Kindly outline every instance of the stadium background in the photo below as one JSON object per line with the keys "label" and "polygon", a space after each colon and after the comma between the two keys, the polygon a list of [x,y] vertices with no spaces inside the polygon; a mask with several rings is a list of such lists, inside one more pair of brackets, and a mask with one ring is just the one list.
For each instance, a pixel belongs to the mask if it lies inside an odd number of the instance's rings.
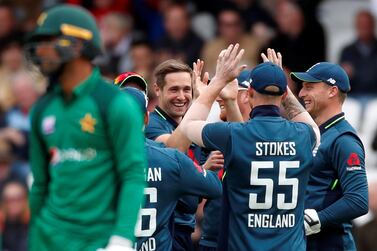
{"label": "stadium background", "polygon": [[[355,18],[360,11],[369,11],[373,16],[377,16],[377,0],[304,0],[300,1],[278,0],[179,1],[165,0],[69,0],[65,1],[53,0],[10,0],[0,2],[0,206],[0,227],[3,250],[15,251],[25,250],[29,216],[27,201],[27,190],[31,180],[28,159],[28,141],[27,137],[30,127],[28,119],[28,113],[33,103],[45,91],[46,81],[26,60],[23,52],[24,36],[34,28],[40,13],[45,9],[62,2],[82,5],[93,13],[99,25],[104,42],[104,54],[94,61],[110,80],[120,73],[126,71],[134,71],[144,76],[149,84],[149,95],[150,103],[148,109],[152,111],[156,102],[152,86],[153,80],[152,72],[156,65],[166,59],[172,58],[179,59],[191,65],[195,59],[201,58],[207,63],[206,70],[213,74],[215,64],[218,53],[224,44],[239,42],[246,51],[245,59],[250,69],[260,61],[259,53],[269,46],[282,52],[287,74],[292,70],[297,71],[305,70],[314,63],[324,61],[346,64],[341,55],[345,47],[355,41],[361,29],[368,30],[368,21],[356,29]],[[367,216],[357,219],[355,232],[359,250],[364,251],[363,247],[366,237],[358,235],[367,222],[373,222],[375,230],[377,226],[377,220],[372,211],[377,212],[377,89],[377,41],[372,40],[370,49],[365,51],[370,74],[360,75],[358,80],[369,79],[370,86],[358,86],[359,82],[355,79],[350,83],[354,88],[344,106],[346,117],[360,134],[366,149],[366,165],[371,191],[370,212]],[[192,237],[197,240],[200,235],[200,222],[201,214],[198,210],[198,229]],[[297,92],[300,87],[290,82],[291,89]],[[377,238],[374,244],[377,250]],[[353,67],[354,74],[358,67]]]}

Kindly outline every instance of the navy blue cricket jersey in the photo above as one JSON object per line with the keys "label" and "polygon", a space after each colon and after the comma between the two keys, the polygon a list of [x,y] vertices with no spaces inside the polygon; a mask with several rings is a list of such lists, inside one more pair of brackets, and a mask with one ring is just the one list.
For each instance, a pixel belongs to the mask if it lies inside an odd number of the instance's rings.
{"label": "navy blue cricket jersey", "polygon": [[[205,247],[210,247],[214,249],[217,248],[218,237],[222,219],[221,220],[222,208],[223,198],[220,198],[212,200],[207,200],[204,206],[203,211],[203,219],[201,225],[201,237],[199,242],[200,246]],[[221,170],[216,173],[221,181],[224,173],[222,168]]]}
{"label": "navy blue cricket jersey", "polygon": [[174,149],[157,147],[154,142],[146,139],[146,147],[148,159],[148,168],[146,172],[146,178],[148,185],[144,192],[146,196],[146,201],[145,205],[141,210],[139,215],[140,219],[136,227],[137,247],[137,251],[162,251],[171,250],[172,246],[172,235],[169,229],[169,220],[175,209],[178,199],[184,195],[191,195],[200,196],[208,198],[217,198],[221,196],[222,188],[221,183],[214,172],[206,171],[200,167],[193,164],[192,160],[182,153]]}
{"label": "navy blue cricket jersey", "polygon": [[[150,114],[150,119],[145,131],[146,138],[154,140],[159,136],[165,134],[170,134],[176,129],[178,125],[176,121],[175,121],[159,107],[156,107],[155,111]],[[198,197],[189,196],[185,196],[181,198],[177,205],[177,210],[175,210],[175,217],[174,222],[178,225],[187,227],[192,233],[195,228],[195,215],[199,201]],[[196,145],[192,144],[188,152],[188,156],[197,164],[202,164],[203,158],[200,147]]]}
{"label": "navy blue cricket jersey", "polygon": [[204,144],[207,148],[220,150],[224,154],[226,171],[227,187],[227,195],[229,202],[229,230],[228,251],[246,250],[257,251],[278,250],[282,251],[305,250],[306,246],[303,219],[305,190],[313,162],[312,151],[316,141],[313,129],[307,124],[287,121],[280,116],[279,107],[269,105],[254,107],[252,114],[252,119],[245,123],[218,123],[208,124],[203,128],[202,137]]}
{"label": "navy blue cricket jersey", "polygon": [[351,220],[368,212],[368,192],[367,181],[364,163],[365,154],[363,145],[352,126],[344,119],[344,112],[335,116],[320,126],[321,136],[321,142],[314,160],[313,170],[310,176],[306,196],[305,208],[311,208],[317,210],[321,224],[321,232],[314,235],[308,236],[308,250],[356,250],[355,244],[351,232]]}

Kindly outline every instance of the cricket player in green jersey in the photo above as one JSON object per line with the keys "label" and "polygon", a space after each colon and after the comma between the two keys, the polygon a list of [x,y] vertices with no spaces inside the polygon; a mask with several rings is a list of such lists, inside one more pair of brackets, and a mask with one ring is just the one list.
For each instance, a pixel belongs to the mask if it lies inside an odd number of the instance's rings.
{"label": "cricket player in green jersey", "polygon": [[27,49],[30,58],[50,80],[48,93],[38,101],[32,111],[31,150],[31,163],[34,180],[30,195],[30,204],[32,215],[30,239],[30,251],[94,251],[98,250],[115,251],[131,251],[134,239],[134,230],[140,205],[143,199],[143,190],[145,186],[144,173],[146,162],[142,129],[143,117],[141,110],[132,98],[104,80],[101,76],[98,69],[91,64],[91,60],[101,52],[101,43],[98,30],[92,16],[84,8],[68,5],[59,5],[42,14],[39,19],[37,28],[31,36]]}

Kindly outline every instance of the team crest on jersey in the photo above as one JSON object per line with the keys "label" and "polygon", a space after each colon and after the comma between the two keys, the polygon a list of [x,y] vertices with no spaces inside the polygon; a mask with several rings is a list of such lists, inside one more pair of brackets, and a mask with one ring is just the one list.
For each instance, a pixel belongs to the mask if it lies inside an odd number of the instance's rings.
{"label": "team crest on jersey", "polygon": [[44,134],[47,135],[54,133],[55,130],[56,118],[55,116],[47,116],[49,117],[45,117],[42,122],[42,129]]}
{"label": "team crest on jersey", "polygon": [[94,133],[95,129],[95,125],[97,124],[97,120],[93,118],[93,117],[90,113],[86,113],[84,117],[81,119],[80,120],[81,129],[83,132]]}
{"label": "team crest on jersey", "polygon": [[362,170],[361,165],[359,157],[357,153],[351,153],[348,158],[347,163],[347,171]]}

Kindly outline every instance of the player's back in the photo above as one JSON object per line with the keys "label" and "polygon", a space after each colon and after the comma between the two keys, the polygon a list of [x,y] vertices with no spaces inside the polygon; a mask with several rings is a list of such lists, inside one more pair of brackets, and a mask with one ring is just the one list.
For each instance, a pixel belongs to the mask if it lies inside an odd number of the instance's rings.
{"label": "player's back", "polygon": [[303,218],[305,189],[312,164],[312,149],[315,143],[314,132],[308,125],[290,122],[280,117],[257,116],[245,124],[230,124],[231,146],[225,155],[227,171],[228,191],[230,208],[229,250],[305,250],[305,235],[303,225]]}
{"label": "player's back", "polygon": [[191,160],[185,155],[176,150],[167,148],[162,148],[147,139],[146,146],[148,161],[148,168],[146,171],[146,179],[149,186],[145,189],[146,199],[145,206],[140,210],[140,219],[136,227],[137,245],[137,251],[156,251],[171,250],[172,242],[172,237],[169,228],[169,220],[176,206],[178,199],[184,195],[196,195],[211,198],[215,198],[221,196],[221,184],[215,173],[210,172],[200,173],[205,170],[196,168]]}

